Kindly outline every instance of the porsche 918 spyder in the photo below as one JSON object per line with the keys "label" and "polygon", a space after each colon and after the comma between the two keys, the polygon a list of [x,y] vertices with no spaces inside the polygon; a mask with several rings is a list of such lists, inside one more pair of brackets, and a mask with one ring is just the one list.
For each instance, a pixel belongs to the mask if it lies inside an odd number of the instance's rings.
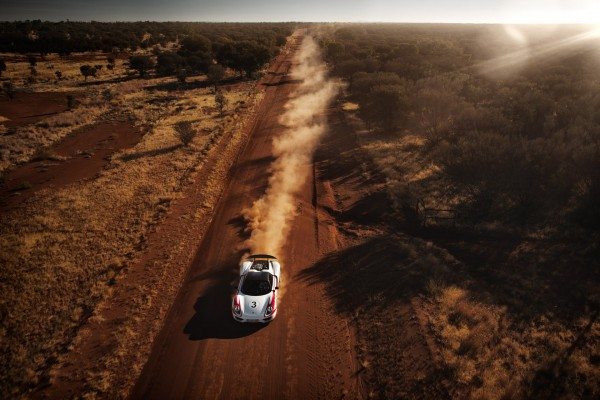
{"label": "porsche 918 spyder", "polygon": [[248,257],[241,262],[239,274],[240,276],[239,283],[234,286],[235,291],[233,295],[232,306],[232,313],[235,320],[241,322],[260,322],[265,323],[274,319],[277,313],[277,292],[279,288],[281,280],[280,275],[280,263],[276,258],[270,255],[262,254],[256,254]]}

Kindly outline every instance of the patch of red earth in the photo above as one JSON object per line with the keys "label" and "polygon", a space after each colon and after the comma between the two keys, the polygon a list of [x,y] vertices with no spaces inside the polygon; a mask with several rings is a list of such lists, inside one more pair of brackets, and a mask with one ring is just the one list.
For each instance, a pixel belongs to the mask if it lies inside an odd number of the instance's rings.
{"label": "patch of red earth", "polygon": [[134,146],[142,138],[142,132],[130,122],[101,122],[94,125],[81,128],[49,149],[49,153],[57,156],[56,161],[47,159],[27,163],[9,172],[0,190],[0,203],[2,208],[10,208],[23,202],[35,192],[43,188],[51,187],[54,189],[58,189],[78,181],[93,178],[109,161],[109,156],[118,151]]}
{"label": "patch of red earth", "polygon": [[67,100],[67,96],[73,93],[63,92],[38,92],[31,93],[21,92],[17,92],[12,100],[4,95],[0,97],[0,115],[9,119],[1,123],[8,127],[16,127],[35,123],[51,115],[54,115],[68,110]]}

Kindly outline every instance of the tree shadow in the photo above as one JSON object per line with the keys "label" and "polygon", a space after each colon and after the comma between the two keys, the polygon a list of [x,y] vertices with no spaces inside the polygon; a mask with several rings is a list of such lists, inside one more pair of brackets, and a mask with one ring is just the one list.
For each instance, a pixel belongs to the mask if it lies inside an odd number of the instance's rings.
{"label": "tree shadow", "polygon": [[55,112],[43,113],[39,114],[23,116],[17,118],[25,119],[26,118],[31,118],[47,116],[59,114],[60,112],[61,111],[57,111]]}
{"label": "tree shadow", "polygon": [[336,218],[340,222],[358,223],[364,226],[369,226],[385,224],[390,212],[388,194],[383,190],[377,190],[362,197],[351,205],[348,209],[340,210],[335,210],[327,206],[323,207],[328,213]]}
{"label": "tree shadow", "polygon": [[136,75],[127,75],[129,76],[114,77],[116,78],[102,80],[86,81],[78,83],[77,86],[81,87],[96,86],[106,84],[116,83],[120,83],[132,80],[137,79],[140,77]]}
{"label": "tree shadow", "polygon": [[152,98],[146,101],[147,104],[158,105],[162,105],[166,103],[170,103],[174,102],[178,100],[178,97],[171,95],[167,95],[165,96],[154,98]]}
{"label": "tree shadow", "polygon": [[[365,185],[372,185],[385,183],[386,177],[378,168],[371,165],[373,161],[364,150],[356,147],[353,140],[346,137],[354,131],[348,124],[341,113],[336,111],[330,111],[329,132],[315,153],[315,161],[319,175],[323,180],[338,181],[338,183],[344,183],[354,181],[358,184]],[[365,166],[365,168],[357,168],[357,166]],[[363,174],[366,170],[369,174]]]}
{"label": "tree shadow", "polygon": [[257,158],[249,159],[238,164],[240,169],[250,168],[255,167],[260,167],[264,169],[268,169],[269,167],[275,159],[275,157],[271,155],[268,155],[263,157]]}
{"label": "tree shadow", "polygon": [[[570,392],[567,386],[569,383],[568,375],[572,375],[567,362],[575,350],[584,345],[591,330],[599,315],[599,310],[596,308],[590,316],[588,322],[581,330],[570,345],[550,362],[544,365],[534,373],[529,389],[528,398],[549,399],[555,399],[562,398]],[[591,393],[588,393],[591,399]]]}
{"label": "tree shadow", "polygon": [[427,251],[419,241],[389,235],[382,235],[367,240],[354,246],[330,254],[321,259],[312,266],[299,273],[298,277],[311,284],[322,282],[327,285],[327,292],[333,301],[337,311],[344,314],[351,314],[366,303],[373,303],[374,298],[382,307],[397,300],[407,300],[417,295],[426,293],[429,280],[448,275],[452,267],[443,263],[438,255]]}
{"label": "tree shadow", "polygon": [[[554,244],[551,240],[528,238],[511,231],[477,229],[469,225],[434,225],[423,227],[416,232],[421,238],[447,250],[450,254],[465,265],[465,271],[473,281],[472,290],[484,297],[486,303],[504,306],[512,318],[524,322],[528,322],[540,315],[549,314],[567,324],[580,317],[587,307],[599,307],[592,294],[598,282],[597,266],[586,263],[578,256],[568,258],[567,254],[583,254],[585,243],[561,243],[559,238]],[[515,257],[523,248],[540,248],[535,253],[531,253],[527,258]]]}
{"label": "tree shadow", "polygon": [[236,233],[242,242],[250,237],[250,232],[247,230],[248,224],[243,215],[239,214],[228,221],[228,224],[232,226],[236,229]]}
{"label": "tree shadow", "polygon": [[136,153],[128,154],[121,156],[121,160],[126,161],[130,161],[139,159],[145,157],[151,157],[169,153],[173,151],[182,147],[182,144],[173,145],[168,147],[140,152]]}
{"label": "tree shadow", "polygon": [[[145,90],[153,91],[154,90],[170,91],[183,90],[192,90],[201,88],[205,88],[214,86],[214,83],[207,80],[203,80],[199,81],[183,82],[175,81],[162,83],[146,87]],[[225,86],[238,83],[253,80],[242,76],[233,76],[222,79],[217,86]]]}

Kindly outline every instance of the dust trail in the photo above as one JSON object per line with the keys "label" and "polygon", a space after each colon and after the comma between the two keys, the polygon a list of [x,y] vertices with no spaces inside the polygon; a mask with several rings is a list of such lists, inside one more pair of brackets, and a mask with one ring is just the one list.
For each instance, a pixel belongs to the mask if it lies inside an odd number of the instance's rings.
{"label": "dust trail", "polygon": [[309,176],[312,157],[319,140],[326,129],[326,121],[323,112],[338,91],[339,83],[328,78],[325,64],[322,59],[319,46],[312,37],[307,36],[303,39],[300,49],[295,57],[295,65],[290,73],[293,79],[301,80],[302,82],[285,106],[286,110],[279,120],[286,128],[282,134],[273,140],[273,151],[276,158],[270,168],[271,175],[269,179],[266,193],[249,208],[242,211],[252,235],[244,244],[253,253],[268,253],[277,257],[281,255],[281,251],[290,229],[290,224],[296,214],[296,196]]}

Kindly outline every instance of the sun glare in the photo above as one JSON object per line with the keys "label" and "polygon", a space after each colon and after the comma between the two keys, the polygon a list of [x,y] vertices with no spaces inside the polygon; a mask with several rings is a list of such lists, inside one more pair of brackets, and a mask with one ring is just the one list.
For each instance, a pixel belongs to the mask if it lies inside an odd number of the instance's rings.
{"label": "sun glare", "polygon": [[505,12],[505,19],[511,23],[520,24],[600,24],[600,2],[595,0],[534,0],[526,3],[519,1],[512,1],[508,2]]}
{"label": "sun glare", "polygon": [[[556,57],[558,55],[571,53],[582,46],[588,46],[588,48],[600,48],[600,25],[594,25],[591,29],[575,34],[541,44],[530,44],[527,35],[517,26],[509,25],[505,25],[504,28],[508,38],[509,38],[518,45],[518,49],[483,62],[477,65],[481,72],[485,74],[508,75],[514,70],[512,69],[522,67],[526,62],[535,60],[540,61],[546,58]],[[553,29],[559,27],[554,25]]]}

